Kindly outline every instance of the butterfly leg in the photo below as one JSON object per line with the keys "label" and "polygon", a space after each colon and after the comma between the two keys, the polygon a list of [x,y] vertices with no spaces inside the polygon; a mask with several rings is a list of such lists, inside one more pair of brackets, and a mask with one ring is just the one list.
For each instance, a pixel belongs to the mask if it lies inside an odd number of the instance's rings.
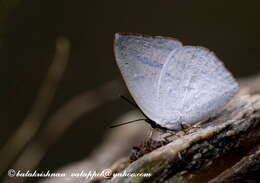
{"label": "butterfly leg", "polygon": [[187,129],[191,127],[191,125],[180,122],[179,124],[181,128],[181,130],[185,131],[183,130]]}
{"label": "butterfly leg", "polygon": [[[196,123],[191,127],[196,128],[200,128],[201,126],[205,121],[200,121]],[[212,120],[211,117],[210,120]]]}
{"label": "butterfly leg", "polygon": [[176,133],[179,131],[167,131],[165,134],[165,136],[162,136],[162,139],[166,142],[168,143],[172,141],[170,138],[178,134]]}
{"label": "butterfly leg", "polygon": [[151,138],[152,140],[153,133],[153,129],[149,129],[149,131],[147,132],[143,141],[144,144],[147,144],[148,143]]}
{"label": "butterfly leg", "polygon": [[182,129],[182,130],[186,135],[191,129],[200,128],[200,125],[204,122],[202,121],[199,122],[193,125],[182,123],[180,123],[180,125]]}

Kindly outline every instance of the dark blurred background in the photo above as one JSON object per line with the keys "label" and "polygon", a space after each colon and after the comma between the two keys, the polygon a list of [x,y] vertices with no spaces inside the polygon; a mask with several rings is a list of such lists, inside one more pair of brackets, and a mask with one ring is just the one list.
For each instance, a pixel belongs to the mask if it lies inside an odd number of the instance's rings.
{"label": "dark blurred background", "polygon": [[[5,0],[0,3],[1,29],[0,34],[1,60],[0,73],[1,85],[0,96],[1,134],[0,143],[1,147],[23,121],[34,101],[37,93],[54,55],[56,39],[62,36],[70,40],[71,48],[69,62],[63,77],[59,85],[48,113],[46,119],[71,98],[87,90],[100,86],[106,82],[121,77],[113,56],[112,40],[115,32],[135,32],[155,35],[172,36],[177,38],[185,44],[204,46],[212,50],[218,55],[235,77],[244,77],[255,74],[260,71],[259,50],[260,50],[259,37],[260,27],[259,23],[260,15],[259,1],[255,0],[248,1],[222,0],[215,1],[187,0],[181,1],[167,0],[161,1],[135,0],[115,1],[57,0],[23,0],[9,1]],[[107,127],[121,114],[131,109],[119,99],[108,103],[83,116],[75,122],[56,144],[50,149],[41,162],[39,168],[44,169],[55,169],[76,160],[84,158],[90,153],[94,146],[99,144]]]}

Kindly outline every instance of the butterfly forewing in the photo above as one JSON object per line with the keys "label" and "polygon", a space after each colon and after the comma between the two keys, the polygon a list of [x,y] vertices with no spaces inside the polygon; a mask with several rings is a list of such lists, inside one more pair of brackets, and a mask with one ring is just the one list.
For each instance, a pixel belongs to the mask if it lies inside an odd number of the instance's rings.
{"label": "butterfly forewing", "polygon": [[159,76],[165,62],[169,53],[182,45],[179,41],[173,39],[169,39],[160,37],[153,37],[137,35],[129,34],[116,34],[115,39],[115,43],[114,47],[116,59],[118,65],[128,88],[135,101],[138,105],[148,117],[155,121],[160,121],[160,111],[158,111],[158,101],[156,93],[156,89],[158,84]]}

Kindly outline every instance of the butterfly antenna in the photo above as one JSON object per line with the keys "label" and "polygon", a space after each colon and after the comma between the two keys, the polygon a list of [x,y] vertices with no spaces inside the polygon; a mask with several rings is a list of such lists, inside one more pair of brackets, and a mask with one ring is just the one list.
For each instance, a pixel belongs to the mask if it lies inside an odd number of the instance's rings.
{"label": "butterfly antenna", "polygon": [[117,124],[110,126],[110,128],[114,128],[117,127],[131,123],[145,120],[147,119],[138,119],[136,120],[130,121],[118,124]]}

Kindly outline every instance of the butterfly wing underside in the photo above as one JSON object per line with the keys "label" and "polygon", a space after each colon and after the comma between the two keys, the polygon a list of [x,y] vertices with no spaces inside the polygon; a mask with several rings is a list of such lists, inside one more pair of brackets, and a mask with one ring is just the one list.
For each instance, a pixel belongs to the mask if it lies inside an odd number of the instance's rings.
{"label": "butterfly wing underside", "polygon": [[215,54],[204,48],[200,47],[185,46],[176,50],[169,58],[165,64],[160,75],[157,91],[157,93],[160,103],[158,104],[161,108],[162,113],[164,117],[163,123],[161,125],[170,129],[178,129],[181,123],[192,124],[198,121],[203,120],[212,115],[218,112],[228,103],[238,90],[238,85],[234,79],[215,55]]}
{"label": "butterfly wing underside", "polygon": [[114,50],[117,63],[127,86],[136,103],[147,116],[154,121],[159,122],[162,118],[158,105],[160,105],[156,91],[158,87],[158,82],[161,71],[165,63],[170,52],[175,49],[183,45],[178,41],[173,39],[169,39],[161,37],[153,37],[140,35],[126,34],[116,34],[115,37]]}

